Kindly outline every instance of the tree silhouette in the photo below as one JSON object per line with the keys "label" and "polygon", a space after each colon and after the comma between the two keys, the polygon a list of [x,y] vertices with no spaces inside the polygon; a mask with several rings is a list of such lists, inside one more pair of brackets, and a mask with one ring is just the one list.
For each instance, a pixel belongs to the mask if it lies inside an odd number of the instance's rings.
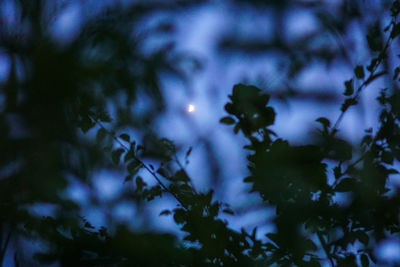
{"label": "tree silhouette", "polygon": [[[260,196],[263,207],[272,207],[275,230],[260,238],[256,229],[237,231],[230,226],[224,215],[236,216],[229,203],[217,200],[212,189],[200,191],[195,188],[184,166],[177,157],[178,150],[172,141],[161,137],[153,128],[155,121],[164,109],[166,100],[162,90],[162,75],[166,74],[184,81],[187,73],[179,67],[179,62],[194,59],[182,54],[168,41],[149,51],[144,48],[150,39],[171,31],[174,24],[165,21],[153,27],[143,29],[142,21],[160,12],[177,12],[202,3],[189,1],[120,3],[96,12],[92,9],[83,20],[79,33],[67,42],[60,42],[52,35],[50,26],[65,7],[62,3],[42,0],[28,1],[0,1],[5,11],[6,5],[11,5],[15,19],[2,15],[0,25],[0,48],[9,63],[9,70],[1,85],[0,98],[0,263],[6,264],[6,256],[12,254],[14,266],[30,266],[52,264],[63,266],[271,266],[368,266],[372,263],[381,263],[373,251],[380,242],[390,237],[397,237],[400,230],[399,212],[400,196],[398,188],[388,181],[396,173],[400,154],[400,94],[398,88],[400,68],[395,62],[400,25],[397,21],[400,10],[400,2],[394,1],[389,8],[390,20],[385,23],[378,21],[368,27],[366,39],[372,57],[367,63],[356,65],[350,79],[343,83],[344,100],[336,121],[316,116],[317,132],[304,144],[294,144],[280,137],[272,130],[277,112],[269,103],[271,95],[255,86],[239,83],[234,86],[225,107],[226,115],[219,122],[233,127],[233,132],[240,135],[248,142],[243,148],[247,156],[248,176],[243,179],[252,192]],[[172,216],[183,237],[145,229],[133,230],[127,224],[111,224],[98,228],[82,216],[81,207],[63,193],[72,180],[91,188],[94,174],[99,169],[124,169],[126,189],[119,200],[128,199],[137,207],[144,207],[155,198],[176,200],[174,207],[161,211],[160,216]],[[256,53],[260,50],[275,48],[288,55],[291,61],[288,76],[293,77],[306,65],[308,59],[318,58],[328,63],[344,56],[328,49],[311,49],[313,36],[296,44],[287,44],[281,37],[268,44],[238,39],[228,36],[220,41],[220,50]],[[382,77],[387,79],[387,87],[380,90],[378,101],[380,105],[378,129],[365,129],[361,144],[353,144],[339,134],[342,121],[350,109],[357,105],[364,90]],[[364,17],[347,1],[341,14],[343,22],[322,15],[321,20],[341,34],[346,31],[345,24],[353,17]],[[289,1],[273,4],[262,1],[249,1],[249,5],[261,6],[272,5],[279,11]],[[32,207],[39,204],[47,204],[46,216],[35,214]],[[139,112],[136,107],[146,98],[146,112]],[[143,140],[135,139],[129,126],[141,134]],[[191,153],[191,148],[184,153],[187,159]],[[283,94],[295,95],[295,91],[289,91]],[[340,203],[339,198],[346,199],[346,204]],[[138,211],[137,217],[146,215]],[[299,5],[308,5],[299,0]]]}

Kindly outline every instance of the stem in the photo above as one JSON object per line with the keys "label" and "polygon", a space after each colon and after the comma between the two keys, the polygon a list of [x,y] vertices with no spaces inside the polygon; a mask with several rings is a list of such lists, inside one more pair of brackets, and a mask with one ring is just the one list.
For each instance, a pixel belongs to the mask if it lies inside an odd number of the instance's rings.
{"label": "stem", "polygon": [[[382,71],[378,73],[375,74],[375,72],[379,66],[380,66],[393,39],[390,32],[389,37],[390,38],[388,38],[383,49],[380,53],[377,59],[377,61],[375,65],[371,71],[367,79],[364,80],[362,84],[358,87],[354,96],[353,95],[353,99],[357,100],[359,97],[364,87],[365,87],[371,82],[375,79],[385,74],[387,74],[387,71]],[[330,134],[332,136],[334,136],[338,130],[339,125],[341,122],[345,114],[349,107],[347,107],[347,108],[343,110],[337,119],[332,128]],[[394,18],[390,23],[391,26],[392,24],[392,30],[393,32],[393,28],[396,23],[396,18]]]}
{"label": "stem", "polygon": [[3,262],[7,248],[11,238],[12,233],[13,232],[9,231],[3,246],[1,249],[0,254],[0,266],[3,266]]}
{"label": "stem", "polygon": [[332,259],[325,241],[323,238],[322,234],[318,231],[317,230],[317,235],[323,249],[332,267],[336,266],[335,265],[333,259]]}
{"label": "stem", "polygon": [[[167,192],[171,194],[181,205],[183,208],[187,210],[187,206],[180,199],[177,194],[176,194],[169,189],[160,179],[155,172],[140,159],[135,155],[133,155],[133,158],[149,173],[150,173],[157,182],[161,187],[163,189]],[[107,129],[106,129],[100,121],[90,116],[88,116],[92,119],[114,139],[121,147],[127,151],[129,151],[129,149],[125,144],[121,142],[119,138],[117,137]]]}

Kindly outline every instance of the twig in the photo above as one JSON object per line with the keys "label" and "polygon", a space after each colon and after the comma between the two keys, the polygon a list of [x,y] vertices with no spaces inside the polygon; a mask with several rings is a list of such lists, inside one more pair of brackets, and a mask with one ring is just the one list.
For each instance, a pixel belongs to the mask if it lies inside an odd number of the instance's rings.
{"label": "twig", "polygon": [[317,230],[317,235],[319,240],[326,255],[332,267],[336,266],[335,265],[333,259],[332,259],[326,244],[325,240],[323,238],[322,234],[318,231]]}
{"label": "twig", "polygon": [[[364,87],[365,87],[371,82],[375,79],[385,74],[387,74],[387,71],[382,71],[378,73],[375,74],[375,72],[382,62],[385,56],[393,38],[390,33],[388,38],[383,49],[380,53],[374,66],[369,75],[357,89],[355,94],[353,97],[354,101],[358,99]],[[342,110],[342,111],[331,129],[330,136],[334,136],[338,130],[338,127],[342,120],[346,112],[350,106]],[[395,25],[396,23],[396,18],[394,18],[389,25]],[[393,27],[392,30],[393,32]]]}
{"label": "twig", "polygon": [[5,255],[5,254],[7,250],[8,245],[10,241],[12,233],[12,231],[9,231],[3,246],[1,249],[0,254],[0,266],[4,265],[3,264],[3,262]]}
{"label": "twig", "polygon": [[[180,203],[183,208],[187,210],[187,206],[180,199],[177,194],[176,194],[167,187],[160,179],[154,171],[135,155],[133,155],[133,158],[149,173],[150,173],[157,182],[165,191],[169,193]],[[129,149],[125,144],[121,142],[122,141],[106,128],[103,125],[99,120],[89,116],[92,119],[116,141],[124,150],[129,151]]]}

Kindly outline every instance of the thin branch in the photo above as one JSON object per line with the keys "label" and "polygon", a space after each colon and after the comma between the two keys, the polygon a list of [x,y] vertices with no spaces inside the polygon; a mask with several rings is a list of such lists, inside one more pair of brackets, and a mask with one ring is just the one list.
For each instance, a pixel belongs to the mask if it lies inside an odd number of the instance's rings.
{"label": "thin branch", "polygon": [[[391,32],[388,39],[387,39],[383,49],[380,53],[374,66],[369,75],[357,89],[355,94],[352,98],[357,101],[364,87],[365,87],[371,82],[377,78],[388,73],[387,71],[382,71],[378,73],[374,74],[377,69],[381,64],[386,56],[387,51],[393,39]],[[331,129],[330,136],[334,136],[338,130],[339,125],[343,119],[344,116],[346,112],[349,108],[350,106],[342,110],[342,111]],[[392,30],[393,32],[393,27],[396,23],[396,18],[394,18],[390,23],[389,25],[392,25]]]}
{"label": "thin branch", "polygon": [[317,235],[323,249],[332,267],[336,266],[335,265],[330,253],[329,254],[329,250],[324,239],[322,235],[319,231],[317,231]]}
{"label": "thin branch", "polygon": [[3,262],[9,243],[12,235],[12,231],[9,231],[3,246],[1,249],[0,254],[0,266],[4,265],[3,264]]}
{"label": "thin branch", "polygon": [[[151,174],[151,175],[157,182],[161,187],[165,191],[169,193],[180,203],[183,208],[187,210],[187,207],[179,197],[165,185],[153,170],[140,159],[135,155],[133,155],[133,157],[147,172]],[[92,119],[116,141],[122,148],[128,152],[129,148],[117,137],[111,132],[106,128],[104,126],[99,120],[89,116]]]}

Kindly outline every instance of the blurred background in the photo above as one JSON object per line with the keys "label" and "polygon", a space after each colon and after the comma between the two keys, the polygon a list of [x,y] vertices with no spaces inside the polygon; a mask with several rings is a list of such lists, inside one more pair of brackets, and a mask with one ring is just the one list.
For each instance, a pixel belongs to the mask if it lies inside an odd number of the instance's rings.
{"label": "blurred background", "polygon": [[[107,129],[118,135],[126,133],[137,143],[148,147],[161,137],[171,140],[176,148],[176,157],[184,166],[198,192],[214,189],[214,198],[230,204],[237,216],[224,215],[230,227],[237,230],[258,227],[260,237],[273,230],[270,210],[262,206],[257,194],[250,195],[243,179],[247,174],[245,140],[241,133],[234,134],[232,128],[218,122],[225,114],[224,107],[234,84],[241,83],[255,85],[271,96],[271,103],[278,115],[272,129],[281,137],[297,145],[310,141],[318,125],[314,120],[324,116],[333,122],[340,116],[340,106],[343,101],[344,81],[350,79],[355,66],[368,62],[371,57],[365,36],[378,19],[384,27],[390,19],[389,8],[391,1],[332,0],[230,1],[133,1],[88,1],[74,0],[46,1],[0,0],[0,211],[0,227],[2,244],[12,243],[3,254],[5,262],[13,263],[15,250],[21,245],[36,250],[42,244],[27,236],[18,235],[17,223],[23,218],[48,216],[67,216],[63,205],[71,205],[76,213],[96,228],[104,226],[111,230],[121,223],[136,231],[152,230],[180,234],[171,216],[158,216],[163,209],[176,207],[176,200],[166,196],[144,203],[132,197],[133,181],[127,180],[125,167],[112,165],[110,154],[102,150],[119,147],[115,142],[99,137],[98,120]],[[392,82],[380,79],[361,94],[360,104],[348,111],[340,126],[339,136],[357,145],[363,133],[360,129],[376,128],[378,119],[377,90]],[[396,239],[379,246],[380,256],[400,262],[400,257],[389,252],[400,245]],[[161,158],[148,151],[144,161],[158,167]],[[157,183],[143,169],[138,172],[149,185]],[[188,109],[193,104],[194,112]]]}

